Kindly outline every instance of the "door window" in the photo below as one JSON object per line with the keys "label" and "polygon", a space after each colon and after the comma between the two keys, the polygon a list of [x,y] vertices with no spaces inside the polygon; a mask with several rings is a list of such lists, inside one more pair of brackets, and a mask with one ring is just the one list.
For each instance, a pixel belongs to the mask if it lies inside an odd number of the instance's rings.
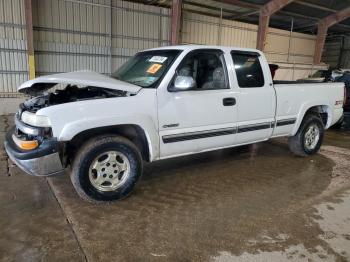
{"label": "door window", "polygon": [[264,80],[264,76],[261,65],[259,59],[260,54],[251,52],[242,52],[232,51],[231,53],[237,77],[239,87],[246,88],[263,87],[265,82]]}
{"label": "door window", "polygon": [[177,76],[189,76],[193,78],[196,82],[196,86],[193,90],[207,90],[224,89],[228,88],[228,84],[225,63],[222,51],[218,50],[210,51],[196,51],[191,53],[186,56],[180,65],[177,70]]}

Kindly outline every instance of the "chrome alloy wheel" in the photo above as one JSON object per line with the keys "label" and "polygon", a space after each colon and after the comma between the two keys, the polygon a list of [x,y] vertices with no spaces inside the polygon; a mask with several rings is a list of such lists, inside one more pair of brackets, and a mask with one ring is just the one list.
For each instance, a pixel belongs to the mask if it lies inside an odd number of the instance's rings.
{"label": "chrome alloy wheel", "polygon": [[116,151],[108,151],[96,157],[90,166],[89,171],[89,179],[92,185],[97,189],[104,192],[109,191],[113,191],[123,185],[128,178],[130,174],[130,163],[127,157],[123,153]]}
{"label": "chrome alloy wheel", "polygon": [[304,136],[304,145],[307,150],[314,150],[318,143],[320,138],[320,131],[318,126],[314,124],[312,125],[310,125],[307,129]]}

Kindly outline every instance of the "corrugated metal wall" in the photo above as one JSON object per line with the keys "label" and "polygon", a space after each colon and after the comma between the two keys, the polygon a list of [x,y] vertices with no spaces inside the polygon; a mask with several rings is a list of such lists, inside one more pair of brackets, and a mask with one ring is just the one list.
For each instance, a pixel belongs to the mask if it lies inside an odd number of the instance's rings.
{"label": "corrugated metal wall", "polygon": [[328,40],[325,44],[322,60],[323,61],[330,65],[330,67],[334,68],[338,67],[340,55],[341,55],[342,43],[342,38],[333,38],[335,39]]}
{"label": "corrugated metal wall", "polygon": [[330,65],[331,67],[336,68],[346,69],[350,70],[350,37],[348,36],[338,36],[340,37],[335,37],[328,40],[325,45],[325,49],[323,53],[322,61],[323,61]]}
{"label": "corrugated metal wall", "polygon": [[340,61],[340,66],[341,68],[350,70],[350,38],[349,36],[344,38],[343,48],[342,49]]}
{"label": "corrugated metal wall", "polygon": [[169,33],[170,21],[168,9],[114,0],[92,0],[88,1],[68,0],[34,0],[33,7],[33,16],[35,47],[36,69],[39,75],[76,70],[88,69],[107,74],[111,73],[135,53],[140,50],[169,44]]}
{"label": "corrugated metal wall", "polygon": [[[107,74],[115,70],[131,56],[140,50],[169,44],[170,10],[168,9],[116,0],[33,0],[34,50],[35,48],[36,74],[41,75],[78,70],[88,69]],[[27,64],[24,4],[24,0],[0,0],[0,96],[19,96],[16,92],[18,85],[28,79],[28,68]]]}
{"label": "corrugated metal wall", "polygon": [[0,0],[0,96],[2,97],[17,96],[16,89],[18,85],[28,79],[28,75],[26,47],[26,40],[24,9],[24,4],[22,0]]}
{"label": "corrugated metal wall", "polygon": [[[170,14],[169,9],[117,0],[33,0],[34,45],[37,75],[41,75],[76,70],[88,69],[107,74],[116,69],[131,56],[139,50],[169,44]],[[25,32],[24,4],[23,0],[0,0],[0,96],[15,96],[17,86],[28,78]],[[191,13],[184,12],[182,28],[182,43],[213,44],[219,44],[228,46],[247,47],[255,48],[256,44],[257,26],[249,24]],[[267,40],[267,56],[270,62],[280,63],[283,67],[279,75],[285,79],[293,79],[304,77],[309,74],[315,69],[312,65],[315,37],[303,34],[293,33],[291,38],[290,32],[271,28]]]}
{"label": "corrugated metal wall", "polygon": [[[182,24],[181,37],[183,43],[190,44],[203,44],[255,48],[256,44],[258,26],[250,24],[217,18],[194,13],[184,12]],[[277,75],[277,77],[283,77],[284,80],[292,80],[306,77],[318,68],[312,65],[315,45],[315,36],[271,28],[268,33],[266,49],[265,53],[269,62],[280,64],[283,72]]]}

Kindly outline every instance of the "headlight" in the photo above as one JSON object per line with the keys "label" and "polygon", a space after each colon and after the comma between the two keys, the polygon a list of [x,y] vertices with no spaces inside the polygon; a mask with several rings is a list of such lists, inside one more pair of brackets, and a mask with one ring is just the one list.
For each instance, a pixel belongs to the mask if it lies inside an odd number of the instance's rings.
{"label": "headlight", "polygon": [[50,119],[47,116],[37,115],[35,113],[31,113],[27,111],[26,111],[22,113],[21,120],[25,123],[32,126],[41,127],[50,127],[51,125]]}

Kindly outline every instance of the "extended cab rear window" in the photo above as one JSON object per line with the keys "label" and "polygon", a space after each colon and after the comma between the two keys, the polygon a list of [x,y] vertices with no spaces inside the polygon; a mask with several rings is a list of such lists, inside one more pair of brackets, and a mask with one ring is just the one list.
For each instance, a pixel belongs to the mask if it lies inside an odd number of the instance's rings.
{"label": "extended cab rear window", "polygon": [[244,88],[250,88],[263,87],[265,83],[263,71],[260,62],[258,53],[252,52],[232,51],[231,54],[233,60],[239,86],[239,87]]}

